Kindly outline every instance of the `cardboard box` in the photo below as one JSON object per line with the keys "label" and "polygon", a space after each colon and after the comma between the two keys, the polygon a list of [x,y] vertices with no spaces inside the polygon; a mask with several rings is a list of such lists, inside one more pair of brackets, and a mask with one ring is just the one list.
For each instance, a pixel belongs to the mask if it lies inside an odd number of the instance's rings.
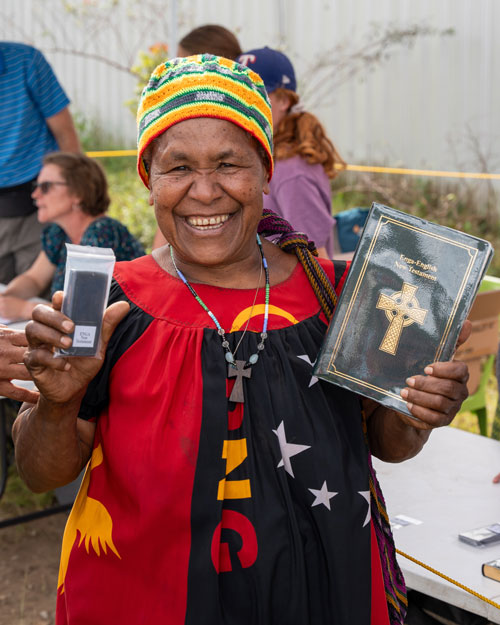
{"label": "cardboard box", "polygon": [[477,389],[480,379],[482,362],[484,357],[497,353],[499,341],[500,290],[479,292],[469,314],[468,319],[472,321],[472,334],[466,343],[458,348],[456,358],[468,363],[470,375],[468,385],[469,394],[473,394]]}
{"label": "cardboard box", "polygon": [[467,384],[469,395],[473,395],[477,390],[479,386],[480,382],[483,365],[485,361],[485,357],[468,360],[463,359],[465,358],[459,358],[467,363],[469,371],[469,378]]}

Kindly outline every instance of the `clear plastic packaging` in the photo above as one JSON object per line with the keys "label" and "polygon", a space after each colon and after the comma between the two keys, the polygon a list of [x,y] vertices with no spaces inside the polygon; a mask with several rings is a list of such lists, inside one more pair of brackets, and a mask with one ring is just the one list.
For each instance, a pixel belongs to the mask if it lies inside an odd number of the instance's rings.
{"label": "clear plastic packaging", "polygon": [[75,324],[75,330],[71,336],[73,343],[71,347],[58,350],[56,355],[65,357],[72,356],[95,356],[99,349],[102,320],[108,299],[110,286],[115,262],[115,256],[112,249],[77,245],[66,243],[67,257],[66,263],[62,312],[70,318]]}

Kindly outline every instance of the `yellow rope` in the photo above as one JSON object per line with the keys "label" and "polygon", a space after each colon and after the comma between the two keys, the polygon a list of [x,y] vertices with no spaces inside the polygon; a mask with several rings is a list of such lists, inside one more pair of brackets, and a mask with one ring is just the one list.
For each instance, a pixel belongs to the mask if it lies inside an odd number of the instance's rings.
{"label": "yellow rope", "polygon": [[356,165],[348,165],[344,167],[340,165],[336,165],[336,169],[343,170],[365,172],[420,176],[439,177],[464,178],[500,180],[500,173],[494,173],[464,172],[442,171],[418,169],[410,169],[391,167],[368,166]]}
{"label": "yellow rope", "polygon": [[396,548],[396,553],[404,557],[426,569],[438,576],[455,585],[483,601],[489,604],[498,609],[500,609],[500,604],[497,603],[491,600],[452,578],[451,578],[426,564],[407,554],[403,552]]}
{"label": "yellow rope", "polygon": [[97,151],[90,151],[86,152],[86,155],[92,158],[112,157],[131,156],[137,156],[137,150],[119,150]]}
{"label": "yellow rope", "polygon": [[[375,166],[349,165],[343,166],[339,164],[335,164],[336,169],[341,170],[354,171],[370,173],[379,173],[421,176],[438,177],[466,178],[496,180],[500,180],[500,174],[491,173],[440,171],[433,170],[415,169]],[[134,148],[134,150],[122,150],[92,151],[86,152],[87,156],[95,158],[131,156],[136,156],[137,152]]]}

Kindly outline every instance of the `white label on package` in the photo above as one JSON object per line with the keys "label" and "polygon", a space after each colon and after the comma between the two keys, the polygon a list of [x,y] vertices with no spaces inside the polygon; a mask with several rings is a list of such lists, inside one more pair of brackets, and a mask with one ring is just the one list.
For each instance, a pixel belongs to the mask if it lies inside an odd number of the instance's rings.
{"label": "white label on package", "polygon": [[96,326],[76,326],[75,328],[73,340],[73,347],[93,347],[95,338],[96,330]]}

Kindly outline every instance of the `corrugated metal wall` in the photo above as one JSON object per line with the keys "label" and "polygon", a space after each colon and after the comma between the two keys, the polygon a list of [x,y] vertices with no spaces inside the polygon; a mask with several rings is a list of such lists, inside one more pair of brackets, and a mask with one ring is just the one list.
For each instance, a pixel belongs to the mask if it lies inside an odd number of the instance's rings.
{"label": "corrugated metal wall", "polygon": [[[377,0],[254,0],[250,3],[232,0],[176,0],[143,0],[139,2],[119,0],[2,0],[0,7],[0,38],[28,42],[43,50],[72,99],[74,108],[98,119],[129,147],[134,144],[134,118],[122,103],[132,96],[135,80],[116,66],[130,66],[138,51],[158,41],[166,42],[203,23],[221,23],[236,32],[244,49],[266,45],[283,48],[293,59],[299,80],[299,91],[307,95],[306,102],[324,123],[333,141],[348,161],[436,168],[479,168],[477,150],[487,156],[490,169],[500,168],[500,124],[498,112],[500,103],[500,40],[494,36],[495,25],[500,25],[500,2],[489,0]],[[396,43],[386,50],[388,57],[354,74],[350,79],[343,78],[338,63],[376,40],[373,23],[383,31],[388,28],[428,27],[441,31],[452,28],[453,34],[417,34],[411,47]],[[107,59],[109,64],[89,57],[58,52],[59,47]],[[78,8],[76,14],[64,9],[64,5]],[[172,16],[177,15],[176,28],[172,28]],[[471,149],[471,138],[480,147]],[[90,18],[99,11],[99,20]],[[87,11],[87,17],[79,15],[81,10]]]}

